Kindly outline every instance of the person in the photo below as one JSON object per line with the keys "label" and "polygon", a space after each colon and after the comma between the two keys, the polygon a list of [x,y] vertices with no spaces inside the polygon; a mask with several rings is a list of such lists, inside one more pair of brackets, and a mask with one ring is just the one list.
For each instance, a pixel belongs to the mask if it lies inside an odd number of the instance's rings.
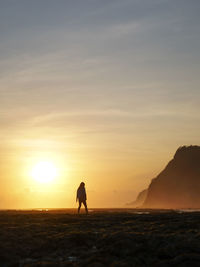
{"label": "person", "polygon": [[87,199],[85,187],[85,183],[83,182],[81,182],[80,185],[77,190],[76,203],[78,199],[79,202],[78,213],[79,214],[82,203],[83,203],[83,206],[84,204],[86,214],[88,214],[87,204],[86,201]]}

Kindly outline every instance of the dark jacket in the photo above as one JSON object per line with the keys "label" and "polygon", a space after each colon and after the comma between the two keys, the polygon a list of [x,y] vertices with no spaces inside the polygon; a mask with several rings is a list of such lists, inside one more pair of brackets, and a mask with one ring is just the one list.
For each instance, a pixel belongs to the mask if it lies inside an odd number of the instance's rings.
{"label": "dark jacket", "polygon": [[77,199],[79,199],[79,201],[83,201],[87,200],[86,191],[85,192],[85,187],[79,187],[77,191]]}

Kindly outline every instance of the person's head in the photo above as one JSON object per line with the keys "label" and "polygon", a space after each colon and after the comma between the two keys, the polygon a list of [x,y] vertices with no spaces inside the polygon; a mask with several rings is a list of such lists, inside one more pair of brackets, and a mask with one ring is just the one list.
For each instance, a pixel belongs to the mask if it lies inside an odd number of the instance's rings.
{"label": "person's head", "polygon": [[83,183],[82,181],[80,184],[80,187],[84,187],[85,185],[84,181]]}

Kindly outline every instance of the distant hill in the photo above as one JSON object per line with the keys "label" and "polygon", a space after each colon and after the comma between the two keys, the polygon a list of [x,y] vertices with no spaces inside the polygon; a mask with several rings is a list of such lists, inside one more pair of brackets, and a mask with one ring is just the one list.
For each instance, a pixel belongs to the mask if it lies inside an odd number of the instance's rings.
{"label": "distant hill", "polygon": [[183,146],[178,149],[175,154],[173,159],[169,162],[164,170],[155,178],[151,182],[147,190],[145,199],[144,200],[140,207],[145,208],[200,208],[200,146]]}
{"label": "distant hill", "polygon": [[141,206],[144,202],[146,198],[148,190],[149,189],[144,189],[146,190],[141,191],[138,195],[135,201],[128,203],[127,202],[127,206],[129,206],[133,208],[137,208]]}

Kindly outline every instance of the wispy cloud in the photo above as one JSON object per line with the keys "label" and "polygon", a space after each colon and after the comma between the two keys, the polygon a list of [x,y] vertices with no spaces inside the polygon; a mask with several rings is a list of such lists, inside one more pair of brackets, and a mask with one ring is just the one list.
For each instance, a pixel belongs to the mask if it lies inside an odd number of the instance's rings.
{"label": "wispy cloud", "polygon": [[[121,182],[127,174],[127,183],[132,184],[133,177],[139,183],[145,166],[145,175],[160,167],[166,157],[180,145],[189,143],[198,143],[200,131],[199,116],[200,111],[199,104],[200,93],[199,88],[200,79],[199,72],[200,52],[199,1],[144,0],[86,1],[29,1],[25,0],[13,1],[0,1],[0,32],[1,36],[0,53],[0,145],[1,149],[0,167],[12,170],[11,158],[18,162],[34,152],[71,153],[72,158],[77,158],[86,166],[95,182],[104,180],[104,185],[108,186],[109,176],[106,171],[118,168],[116,173],[111,174]],[[105,169],[105,178],[97,174]],[[139,179],[132,174],[137,172]],[[2,180],[6,183],[6,176]],[[159,158],[158,154],[164,156]]]}

